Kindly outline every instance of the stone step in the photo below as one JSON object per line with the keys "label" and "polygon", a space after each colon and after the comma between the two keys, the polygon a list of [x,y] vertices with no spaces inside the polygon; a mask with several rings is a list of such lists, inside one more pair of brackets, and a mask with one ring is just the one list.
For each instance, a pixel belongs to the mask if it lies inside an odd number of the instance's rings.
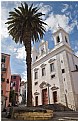
{"label": "stone step", "polygon": [[13,113],[13,117],[14,119],[23,120],[23,119],[26,120],[43,120],[48,119],[48,120],[52,118],[53,116],[53,112],[54,111],[41,108],[31,107],[29,108],[24,109],[16,108],[14,109]]}
{"label": "stone step", "polygon": [[67,107],[59,103],[60,104],[50,104],[44,105],[40,105],[37,107],[41,107],[45,109],[49,109],[55,111],[70,111],[72,110]]}
{"label": "stone step", "polygon": [[54,119],[53,117],[51,121],[78,121],[78,118],[73,117],[75,118],[71,117],[54,117]]}
{"label": "stone step", "polygon": [[59,117],[78,117],[78,112],[54,112],[54,116]]}
{"label": "stone step", "polygon": [[24,120],[22,119],[27,120],[43,120],[48,119],[48,120],[52,118],[52,116],[48,115],[43,116],[45,115],[41,116],[37,115],[39,116],[24,116],[26,115],[23,116],[19,115],[21,116],[17,115],[19,116],[15,117],[15,119],[19,119]]}

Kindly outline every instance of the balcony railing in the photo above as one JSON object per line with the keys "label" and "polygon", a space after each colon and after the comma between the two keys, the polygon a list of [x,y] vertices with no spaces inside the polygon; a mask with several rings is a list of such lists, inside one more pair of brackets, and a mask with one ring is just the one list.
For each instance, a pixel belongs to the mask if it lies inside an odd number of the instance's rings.
{"label": "balcony railing", "polygon": [[5,80],[5,78],[1,78],[1,82],[4,82]]}
{"label": "balcony railing", "polygon": [[3,68],[2,66],[1,71],[3,72],[4,71],[5,73],[6,69],[5,67]]}

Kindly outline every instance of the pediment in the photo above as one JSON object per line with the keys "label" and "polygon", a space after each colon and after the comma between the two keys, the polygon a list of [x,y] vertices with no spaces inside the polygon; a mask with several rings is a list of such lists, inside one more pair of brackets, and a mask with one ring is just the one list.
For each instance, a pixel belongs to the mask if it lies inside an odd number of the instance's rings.
{"label": "pediment", "polygon": [[48,62],[50,63],[56,60],[57,59],[50,59]]}
{"label": "pediment", "polygon": [[42,64],[40,67],[42,68],[46,66],[46,64]]}
{"label": "pediment", "polygon": [[51,86],[51,90],[54,90],[52,91],[59,89],[59,87],[56,87],[55,84],[52,88]]}
{"label": "pediment", "polygon": [[42,88],[48,86],[50,87],[51,85],[44,81],[40,84],[40,88]]}
{"label": "pediment", "polygon": [[34,95],[39,95],[39,92],[35,92]]}
{"label": "pediment", "polygon": [[34,71],[38,71],[39,68],[35,68]]}

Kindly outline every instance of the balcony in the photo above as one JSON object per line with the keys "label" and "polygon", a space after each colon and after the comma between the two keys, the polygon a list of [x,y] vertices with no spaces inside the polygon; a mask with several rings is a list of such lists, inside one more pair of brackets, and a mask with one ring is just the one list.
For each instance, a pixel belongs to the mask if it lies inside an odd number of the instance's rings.
{"label": "balcony", "polygon": [[5,78],[1,78],[1,82],[4,82],[5,80]]}
{"label": "balcony", "polygon": [[4,69],[2,66],[1,71],[3,72],[7,71],[6,70],[5,66]]}
{"label": "balcony", "polygon": [[1,62],[5,63],[5,58],[3,58],[2,57]]}

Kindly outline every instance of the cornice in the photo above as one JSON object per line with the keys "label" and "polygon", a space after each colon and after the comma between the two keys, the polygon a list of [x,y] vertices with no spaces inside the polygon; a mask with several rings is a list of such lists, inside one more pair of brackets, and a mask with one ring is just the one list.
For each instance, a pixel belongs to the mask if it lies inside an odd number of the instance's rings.
{"label": "cornice", "polygon": [[40,93],[39,92],[35,92],[34,95],[39,95]]}
{"label": "cornice", "polygon": [[43,88],[44,86],[48,87],[46,86],[50,87],[51,85],[48,83],[44,81],[38,86],[41,88]]}
{"label": "cornice", "polygon": [[39,69],[40,68],[35,68],[34,71],[38,71]]}
{"label": "cornice", "polygon": [[59,89],[59,87],[56,87],[54,83],[54,86],[52,87],[51,88],[52,91]]}
{"label": "cornice", "polygon": [[52,34],[54,35],[60,32],[61,31],[62,33],[62,31],[67,34],[69,34],[62,28],[59,29],[55,32]]}
{"label": "cornice", "polygon": [[46,66],[46,64],[41,64],[40,68],[41,67],[42,68]]}
{"label": "cornice", "polygon": [[47,62],[51,63],[57,59],[51,59]]}

